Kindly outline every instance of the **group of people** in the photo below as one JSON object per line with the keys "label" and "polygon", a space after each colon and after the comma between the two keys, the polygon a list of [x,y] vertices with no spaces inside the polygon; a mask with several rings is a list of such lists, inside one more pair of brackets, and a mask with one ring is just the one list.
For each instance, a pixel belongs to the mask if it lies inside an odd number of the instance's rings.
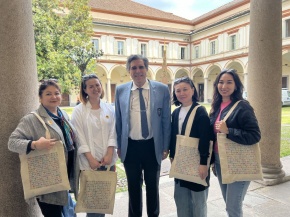
{"label": "group of people", "polygon": [[[75,108],[70,122],[67,114],[59,108],[61,101],[61,89],[55,81],[47,79],[40,84],[39,91],[40,106],[36,111],[43,119],[51,134],[51,139],[44,138],[45,130],[34,114],[29,114],[22,118],[20,122],[10,137],[8,145],[9,150],[22,154],[28,154],[34,150],[51,149],[54,145],[56,140],[62,140],[64,145],[68,176],[72,186],[72,190],[77,193],[77,181],[80,170],[105,170],[108,165],[113,172],[118,155],[124,165],[128,184],[129,204],[128,217],[142,217],[142,185],[145,180],[146,192],[147,213],[148,217],[158,217],[160,212],[159,195],[159,182],[161,163],[169,155],[171,162],[174,158],[176,145],[176,134],[184,135],[185,129],[190,113],[198,104],[198,94],[194,84],[188,76],[176,79],[173,86],[172,101],[167,85],[147,79],[147,75],[149,62],[147,58],[140,55],[130,55],[125,66],[133,81],[117,86],[115,97],[115,108],[110,104],[102,101],[104,94],[103,87],[99,78],[93,74],[83,76],[80,87],[80,103]],[[190,137],[199,138],[198,150],[200,155],[199,176],[208,183],[208,186],[177,179],[175,179],[174,197],[179,217],[207,217],[207,203],[210,169],[207,165],[210,141],[214,141],[214,154],[212,154],[211,164],[219,181],[227,212],[229,217],[241,217],[243,200],[250,182],[248,181],[235,182],[231,184],[222,184],[218,147],[216,136],[217,132],[226,133],[228,139],[246,145],[256,144],[260,139],[260,131],[253,109],[247,101],[242,98],[243,86],[235,70],[222,70],[214,82],[214,94],[209,116],[203,105],[198,108],[190,132]],[[62,217],[70,196],[66,190],[52,193],[35,197],[44,217]],[[226,122],[221,120],[238,100],[242,100]],[[106,215],[98,213],[87,213],[87,217],[101,217]],[[171,115],[171,102],[177,107]]]}

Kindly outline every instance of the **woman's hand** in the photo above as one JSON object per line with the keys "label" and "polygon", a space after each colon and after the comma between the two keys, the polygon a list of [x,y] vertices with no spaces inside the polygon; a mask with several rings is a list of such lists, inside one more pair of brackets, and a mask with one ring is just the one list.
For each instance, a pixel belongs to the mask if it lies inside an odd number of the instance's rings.
{"label": "woman's hand", "polygon": [[102,162],[101,160],[103,166],[108,165],[110,165],[112,161],[113,156],[115,149],[115,147],[111,146],[107,148],[107,152],[105,156],[103,157]]}
{"label": "woman's hand", "polygon": [[216,130],[222,133],[229,134],[229,131],[225,121],[218,121],[220,122],[216,122],[215,126]]}
{"label": "woman's hand", "polygon": [[199,165],[199,168],[198,169],[200,178],[203,180],[208,176],[208,170],[207,165]]}
{"label": "woman's hand", "polygon": [[95,170],[102,166],[101,162],[100,162],[92,156],[91,152],[88,152],[84,153],[89,163],[91,169]]}
{"label": "woman's hand", "polygon": [[46,149],[48,150],[52,149],[54,145],[55,145],[57,140],[55,139],[47,139],[43,137],[42,136],[39,140],[35,141],[32,142],[31,147],[33,149],[38,150],[42,150]]}
{"label": "woman's hand", "polygon": [[90,164],[91,169],[95,170],[101,167],[103,165],[96,159],[94,158],[89,161],[89,166]]}
{"label": "woman's hand", "polygon": [[110,165],[112,161],[112,154],[108,154],[108,152],[104,157],[101,162],[103,166],[108,165]]}

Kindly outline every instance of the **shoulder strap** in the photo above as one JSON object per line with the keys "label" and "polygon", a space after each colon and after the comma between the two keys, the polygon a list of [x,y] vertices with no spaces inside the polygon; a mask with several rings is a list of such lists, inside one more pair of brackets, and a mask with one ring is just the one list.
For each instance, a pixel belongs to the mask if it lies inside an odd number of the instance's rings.
{"label": "shoulder strap", "polygon": [[202,106],[201,105],[197,105],[192,111],[188,119],[187,126],[186,124],[185,136],[189,136],[193,121],[198,107]]}
{"label": "shoulder strap", "polygon": [[35,112],[30,112],[35,115],[42,124],[44,127],[46,131],[46,137],[45,135],[46,139],[50,139],[51,138],[50,133],[43,119]]}
{"label": "shoulder strap", "polygon": [[232,107],[227,114],[223,119],[223,121],[226,121],[231,114],[234,110],[238,104],[241,100],[240,100],[236,102]]}

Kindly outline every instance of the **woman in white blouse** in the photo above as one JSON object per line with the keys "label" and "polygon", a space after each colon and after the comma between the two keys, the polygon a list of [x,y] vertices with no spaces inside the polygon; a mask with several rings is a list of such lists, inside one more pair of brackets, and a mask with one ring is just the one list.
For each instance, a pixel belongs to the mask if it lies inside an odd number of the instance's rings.
{"label": "woman in white blouse", "polygon": [[[117,144],[115,128],[115,116],[114,109],[111,104],[105,103],[101,101],[104,95],[102,85],[98,77],[94,74],[92,74],[83,76],[80,88],[80,99],[81,103],[75,107],[72,116],[72,123],[76,129],[79,140],[78,155],[80,167],[81,170],[105,170],[105,166],[110,166],[111,170],[115,170],[115,163],[117,159],[117,154],[116,152]],[[86,217],[101,217],[105,216],[104,214],[88,213]]]}

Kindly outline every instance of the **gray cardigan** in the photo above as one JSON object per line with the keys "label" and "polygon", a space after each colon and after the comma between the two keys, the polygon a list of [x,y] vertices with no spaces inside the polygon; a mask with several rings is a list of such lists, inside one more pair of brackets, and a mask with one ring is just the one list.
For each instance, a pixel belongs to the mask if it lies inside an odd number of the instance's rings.
{"label": "gray cardigan", "polygon": [[[45,137],[45,129],[42,124],[37,118],[34,114],[30,113],[23,117],[18,125],[11,135],[8,142],[8,149],[13,152],[21,154],[26,154],[28,144],[31,140],[34,141],[38,140],[41,137]],[[61,141],[65,144],[64,136],[61,130],[57,124],[53,120],[46,111],[44,107],[41,104],[36,111],[44,121],[51,135],[51,137]],[[60,205],[66,205],[68,201],[68,196],[67,191],[61,191],[38,196],[39,200],[46,203]],[[77,145],[75,145],[74,168],[73,175],[70,179],[71,188],[77,198],[78,185],[79,171],[79,167],[77,159]],[[68,120],[70,119],[65,111],[61,110],[65,119]],[[66,147],[64,144],[65,152],[66,161],[67,159],[67,154]],[[70,125],[74,131],[75,131],[72,125]]]}

